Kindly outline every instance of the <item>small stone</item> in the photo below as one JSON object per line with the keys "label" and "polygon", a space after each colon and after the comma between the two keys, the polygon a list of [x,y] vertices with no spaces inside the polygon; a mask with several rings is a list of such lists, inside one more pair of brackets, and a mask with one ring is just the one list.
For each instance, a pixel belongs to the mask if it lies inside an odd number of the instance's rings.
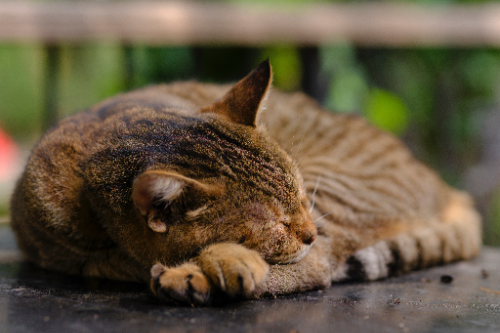
{"label": "small stone", "polygon": [[49,316],[45,316],[43,319],[44,322],[48,322],[50,319],[50,317]]}
{"label": "small stone", "polygon": [[440,279],[441,283],[443,283],[448,284],[452,282],[454,278],[452,277],[454,276],[448,275],[442,275]]}
{"label": "small stone", "polygon": [[481,275],[483,279],[487,279],[489,276],[489,274],[487,270],[483,269],[481,269]]}

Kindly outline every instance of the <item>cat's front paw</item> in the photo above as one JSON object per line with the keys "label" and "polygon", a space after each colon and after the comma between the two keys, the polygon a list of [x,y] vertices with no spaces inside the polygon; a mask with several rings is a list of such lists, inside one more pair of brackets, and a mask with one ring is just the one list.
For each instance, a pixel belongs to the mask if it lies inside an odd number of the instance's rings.
{"label": "cat's front paw", "polygon": [[221,243],[210,246],[202,251],[197,260],[200,267],[203,272],[215,286],[230,297],[235,297],[242,296],[247,298],[251,296],[256,288],[263,283],[269,270],[269,266],[256,251],[248,249],[238,244],[225,243]]}
{"label": "cat's front paw", "polygon": [[172,268],[168,268],[160,264],[154,265],[151,270],[151,288],[153,292],[158,298],[169,301],[177,301],[185,304],[198,305],[204,305],[209,302],[211,289],[210,283],[199,267],[193,264],[188,263]]}

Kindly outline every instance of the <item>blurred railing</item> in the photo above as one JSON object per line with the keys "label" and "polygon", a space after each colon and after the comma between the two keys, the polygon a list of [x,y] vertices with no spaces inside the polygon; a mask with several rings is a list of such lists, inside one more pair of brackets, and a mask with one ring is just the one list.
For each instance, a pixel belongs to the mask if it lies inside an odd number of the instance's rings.
{"label": "blurred railing", "polygon": [[473,46],[500,45],[500,3],[487,3],[476,5],[423,5],[376,2],[342,4],[336,3],[316,3],[269,5],[264,4],[179,1],[171,2],[116,1],[112,2],[41,2],[5,1],[0,3],[0,41],[43,41],[48,43],[79,42],[94,40],[118,40],[127,43],[202,45],[218,43],[236,45],[258,45],[281,42],[309,45],[347,40],[359,45],[395,46],[450,45]]}

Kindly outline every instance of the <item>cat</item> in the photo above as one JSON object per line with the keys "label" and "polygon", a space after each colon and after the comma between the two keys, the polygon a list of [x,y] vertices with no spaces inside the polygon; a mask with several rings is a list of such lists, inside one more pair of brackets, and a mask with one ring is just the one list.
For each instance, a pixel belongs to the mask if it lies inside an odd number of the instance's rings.
{"label": "cat", "polygon": [[265,61],[234,86],[183,82],[148,87],[105,100],[86,111],[63,119],[42,138],[34,148],[11,199],[11,221],[20,247],[26,259],[40,267],[65,273],[119,280],[145,281],[160,299],[186,304],[205,305],[220,299],[244,299],[325,288],[337,281],[356,280],[374,280],[434,265],[470,258],[478,254],[481,244],[481,220],[469,195],[448,186],[431,170],[416,160],[400,140],[373,127],[360,117],[329,112],[301,93],[284,93],[271,89],[272,71],[269,61]]}

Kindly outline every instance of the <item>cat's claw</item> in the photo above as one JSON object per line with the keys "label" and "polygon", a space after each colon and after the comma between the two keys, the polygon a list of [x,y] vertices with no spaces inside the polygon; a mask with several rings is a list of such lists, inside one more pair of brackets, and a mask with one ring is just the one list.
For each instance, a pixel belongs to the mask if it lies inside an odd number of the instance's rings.
{"label": "cat's claw", "polygon": [[194,305],[205,305],[211,302],[216,293],[223,293],[231,298],[242,297],[248,298],[252,296],[257,287],[263,283],[269,270],[269,266],[256,251],[248,249],[238,244],[220,243],[208,247],[202,251],[199,256],[188,263],[172,268],[168,268],[161,264],[154,265],[151,270],[151,289],[160,299]]}
{"label": "cat's claw", "polygon": [[256,288],[264,281],[269,270],[269,266],[256,251],[248,249],[238,244],[225,243],[221,243],[210,246],[202,251],[197,259],[198,264],[204,273],[217,288],[230,297],[251,297]]}
{"label": "cat's claw", "polygon": [[168,268],[160,264],[154,265],[151,270],[151,288],[153,292],[158,298],[169,301],[177,301],[185,304],[198,305],[203,305],[208,304],[210,297],[211,287],[207,278],[198,266],[194,264],[187,263],[173,268]]}

